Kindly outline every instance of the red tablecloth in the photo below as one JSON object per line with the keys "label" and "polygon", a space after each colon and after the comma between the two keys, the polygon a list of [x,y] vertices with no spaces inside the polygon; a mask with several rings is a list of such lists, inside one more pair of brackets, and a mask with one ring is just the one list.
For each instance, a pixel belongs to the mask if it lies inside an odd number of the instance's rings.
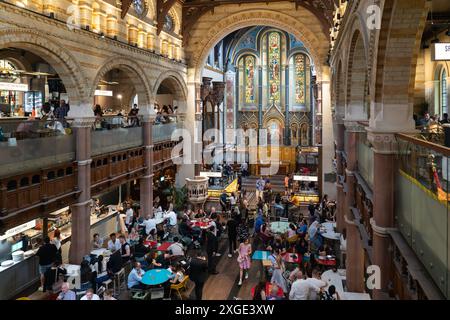
{"label": "red tablecloth", "polygon": [[192,227],[198,227],[202,229],[208,229],[212,224],[212,220],[210,221],[192,220],[191,219]]}
{"label": "red tablecloth", "polygon": [[[267,297],[271,294],[270,293],[273,284],[267,281],[265,290],[266,294],[266,298]],[[283,298],[284,296],[283,291],[281,287],[278,287],[277,297]],[[254,296],[255,288],[254,286],[251,290],[252,297]]]}
{"label": "red tablecloth", "polygon": [[[283,255],[283,260],[288,263],[292,263],[301,264],[302,260],[302,255],[301,255],[297,253],[287,253]],[[296,256],[296,258],[295,260],[293,256]]]}
{"label": "red tablecloth", "polygon": [[336,259],[332,258],[333,259],[322,259],[316,258],[316,263],[320,265],[329,266],[335,266],[336,264]]}
{"label": "red tablecloth", "polygon": [[157,249],[159,251],[166,251],[170,246],[171,244],[172,246],[173,242],[165,242],[161,244]]}
{"label": "red tablecloth", "polygon": [[157,242],[155,241],[144,241],[144,243],[143,244],[148,247],[153,248],[157,246]]}

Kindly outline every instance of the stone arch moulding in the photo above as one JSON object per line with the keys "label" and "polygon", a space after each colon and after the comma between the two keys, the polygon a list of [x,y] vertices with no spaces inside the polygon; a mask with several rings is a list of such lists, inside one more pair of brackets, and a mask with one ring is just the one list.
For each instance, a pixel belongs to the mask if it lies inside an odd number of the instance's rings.
{"label": "stone arch moulding", "polygon": [[86,101],[82,98],[87,96],[86,88],[88,88],[88,84],[79,64],[69,51],[56,41],[34,30],[17,28],[15,29],[6,29],[0,31],[0,49],[4,49],[12,47],[30,51],[48,62],[57,73],[63,82],[69,96],[69,104],[76,105]]}
{"label": "stone arch moulding", "polygon": [[93,98],[96,89],[101,79],[110,71],[114,69],[120,69],[130,71],[129,77],[134,86],[139,98],[139,103],[144,106],[149,106],[153,100],[152,92],[151,87],[145,75],[144,69],[137,63],[128,59],[122,58],[124,57],[115,56],[108,59],[100,68],[96,73],[96,76],[90,90],[89,98]]}
{"label": "stone arch moulding", "polygon": [[289,15],[279,12],[271,10],[248,10],[248,9],[231,15],[215,24],[203,37],[199,44],[192,47],[190,51],[193,52],[192,56],[190,60],[190,65],[195,68],[195,82],[201,82],[201,71],[204,63],[211,48],[227,35],[236,30],[246,27],[258,25],[264,25],[277,28],[290,33],[303,42],[313,58],[317,68],[317,73],[318,79],[321,79],[321,66],[326,63],[328,50],[328,44],[325,50],[316,49],[321,47],[321,43],[329,43],[325,35],[318,35],[308,30],[307,26],[297,19]]}
{"label": "stone arch moulding", "polygon": [[169,80],[173,83],[175,83],[175,88],[176,92],[174,94],[176,95],[176,99],[180,101],[186,101],[187,99],[188,91],[187,86],[184,80],[182,75],[175,71],[169,70],[170,71],[165,71],[160,74],[157,79],[153,87],[152,94],[153,92],[153,97],[156,97],[158,89],[164,80]]}

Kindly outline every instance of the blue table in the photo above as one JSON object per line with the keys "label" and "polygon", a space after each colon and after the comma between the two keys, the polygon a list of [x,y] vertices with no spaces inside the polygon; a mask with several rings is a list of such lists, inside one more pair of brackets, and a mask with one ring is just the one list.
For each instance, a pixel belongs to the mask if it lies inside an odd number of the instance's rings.
{"label": "blue table", "polygon": [[256,251],[255,251],[252,257],[253,260],[267,260],[271,253],[269,252],[271,251],[262,251],[258,250]]}
{"label": "blue table", "polygon": [[171,275],[171,272],[166,269],[152,269],[148,271],[147,271],[142,278],[142,283],[146,285],[158,285],[168,281]]}

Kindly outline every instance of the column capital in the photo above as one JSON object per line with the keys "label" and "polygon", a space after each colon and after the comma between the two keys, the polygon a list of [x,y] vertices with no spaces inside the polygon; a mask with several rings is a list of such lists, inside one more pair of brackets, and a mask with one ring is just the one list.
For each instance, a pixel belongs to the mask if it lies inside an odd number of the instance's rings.
{"label": "column capital", "polygon": [[154,110],[154,106],[151,104],[140,108],[139,113],[139,114],[142,118],[142,121],[145,123],[153,123],[156,117],[156,113]]}
{"label": "column capital", "polygon": [[344,125],[347,132],[357,132],[355,133],[362,132],[366,132],[366,127],[361,124],[357,121],[347,120],[344,118],[342,120]]}
{"label": "column capital", "polygon": [[91,104],[85,103],[80,103],[79,105],[75,105],[71,106],[67,116],[67,120],[71,125],[73,127],[77,127],[81,128],[86,127],[90,127],[94,124],[95,120],[95,116],[93,110],[90,105]]}
{"label": "column capital", "polygon": [[198,112],[195,114],[195,120],[198,121],[202,121],[203,116],[202,113]]}

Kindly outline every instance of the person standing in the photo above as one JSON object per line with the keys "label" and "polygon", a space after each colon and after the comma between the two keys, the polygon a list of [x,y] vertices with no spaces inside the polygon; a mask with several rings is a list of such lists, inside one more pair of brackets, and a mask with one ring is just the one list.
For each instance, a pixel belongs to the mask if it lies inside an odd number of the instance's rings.
{"label": "person standing", "polygon": [[124,263],[128,262],[131,258],[131,250],[130,246],[126,240],[125,236],[121,235],[119,238],[120,243],[121,247],[120,249],[121,251],[122,260]]}
{"label": "person standing", "polygon": [[262,199],[265,185],[265,181],[261,175],[260,177],[256,182],[256,196],[259,202],[259,199]]}
{"label": "person standing", "polygon": [[229,244],[229,252],[228,257],[231,258],[233,253],[237,248],[236,244],[237,238],[237,225],[238,225],[234,214],[227,222],[227,228]]}
{"label": "person standing", "polygon": [[251,260],[250,256],[252,251],[251,246],[248,237],[245,241],[240,244],[239,251],[239,255],[237,260],[239,264],[240,270],[240,279],[238,285],[239,286],[241,286],[243,281],[244,274],[245,272],[245,279],[248,279],[248,271],[250,268],[251,264]]}
{"label": "person standing", "polygon": [[217,252],[218,246],[218,240],[215,234],[214,233],[215,229],[212,225],[208,230],[206,234],[206,249],[208,257],[208,272],[212,274],[218,274],[216,267],[215,257]]}
{"label": "person standing", "polygon": [[195,283],[195,295],[197,300],[202,300],[203,286],[207,279],[208,264],[205,257],[198,252],[196,256],[191,259],[190,266],[190,271],[189,276],[191,280]]}
{"label": "person standing", "polygon": [[126,214],[125,220],[125,224],[128,231],[129,233],[131,229],[131,228],[133,224],[132,224],[134,212],[132,208],[130,203],[128,203],[127,206],[125,214]]}
{"label": "person standing", "polygon": [[41,285],[40,290],[45,291],[45,274],[51,267],[53,263],[56,259],[58,250],[54,244],[50,243],[50,239],[48,236],[44,238],[44,243],[38,250],[36,254],[39,259],[39,266]]}

